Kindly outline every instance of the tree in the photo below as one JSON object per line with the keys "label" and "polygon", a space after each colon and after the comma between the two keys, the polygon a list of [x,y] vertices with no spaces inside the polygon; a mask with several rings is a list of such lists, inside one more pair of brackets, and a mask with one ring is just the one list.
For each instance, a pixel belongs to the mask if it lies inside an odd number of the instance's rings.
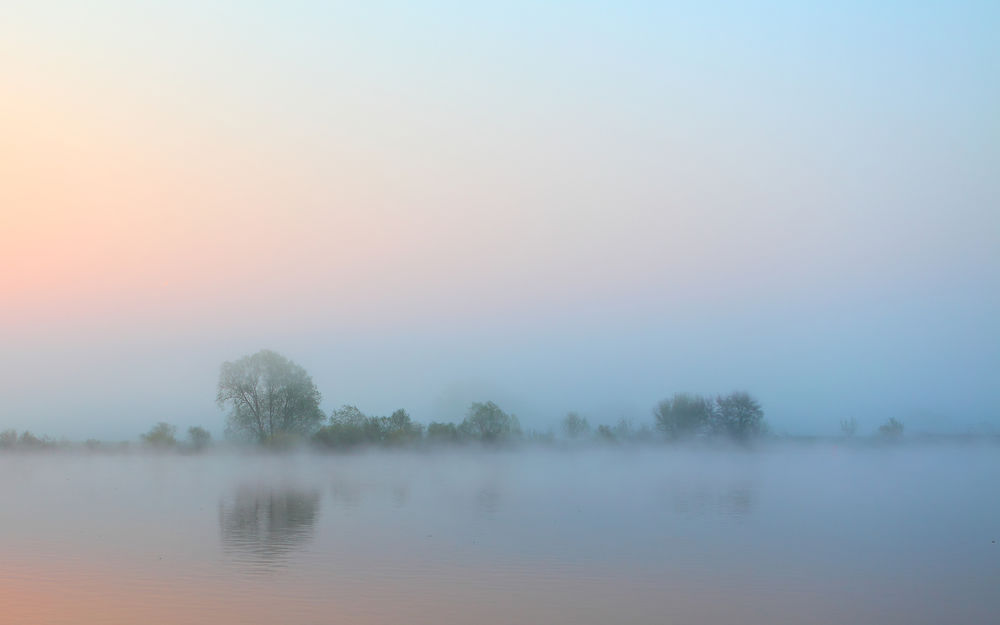
{"label": "tree", "polygon": [[855,418],[852,417],[848,419],[842,419],[840,422],[840,428],[843,435],[847,438],[853,438],[857,430],[857,422]]}
{"label": "tree", "polygon": [[18,435],[16,430],[12,429],[8,429],[0,432],[0,449],[11,449],[17,446],[18,440]]}
{"label": "tree", "polygon": [[158,449],[168,449],[174,447],[176,443],[175,435],[176,427],[165,422],[159,422],[147,433],[140,436],[145,444]]}
{"label": "tree", "polygon": [[406,410],[399,409],[394,412],[386,419],[385,430],[385,442],[392,444],[403,444],[418,440],[422,437],[423,429],[421,425],[413,422]]}
{"label": "tree", "polygon": [[705,397],[683,393],[675,393],[672,398],[661,401],[655,408],[653,412],[657,428],[669,438],[674,440],[693,437],[704,432],[709,426],[713,411],[711,401]]}
{"label": "tree", "polygon": [[314,441],[326,447],[344,448],[367,444],[401,445],[418,440],[422,437],[423,429],[421,425],[413,422],[408,413],[403,409],[396,410],[390,417],[367,416],[354,405],[345,405],[332,412],[329,424],[320,428],[313,437]]}
{"label": "tree", "polygon": [[904,428],[903,423],[894,418],[890,418],[887,422],[879,427],[878,431],[880,435],[886,438],[900,438],[903,434]]}
{"label": "tree", "polygon": [[460,431],[467,431],[484,442],[496,442],[512,434],[520,434],[520,426],[515,416],[503,412],[494,402],[490,401],[485,403],[472,403],[468,411],[467,416],[460,427]]}
{"label": "tree", "polygon": [[614,431],[607,425],[598,425],[597,432],[598,439],[608,442],[616,442],[617,438]]}
{"label": "tree", "polygon": [[759,403],[746,392],[734,392],[724,396],[720,396],[716,399],[713,419],[716,431],[729,436],[737,440],[746,440],[759,435],[764,431],[763,418],[764,413]]}
{"label": "tree", "polygon": [[333,411],[330,416],[330,422],[333,424],[342,424],[362,427],[368,418],[368,417],[355,406],[346,404]]}
{"label": "tree", "polygon": [[586,435],[590,432],[590,425],[586,419],[574,412],[570,412],[564,418],[562,422],[562,428],[567,437],[571,439],[576,439]]}
{"label": "tree", "polygon": [[308,436],[316,430],[324,416],[320,408],[321,395],[305,369],[277,353],[268,349],[232,362],[225,362],[221,367],[216,400],[220,407],[230,406],[227,428],[230,432],[249,437],[262,444],[274,444],[294,436]]}
{"label": "tree", "polygon": [[432,422],[427,425],[426,433],[428,441],[439,443],[453,443],[460,441],[460,433],[458,428],[454,423]]}
{"label": "tree", "polygon": [[188,438],[192,449],[196,451],[200,451],[207,447],[211,442],[211,434],[205,429],[199,426],[193,426],[188,429]]}

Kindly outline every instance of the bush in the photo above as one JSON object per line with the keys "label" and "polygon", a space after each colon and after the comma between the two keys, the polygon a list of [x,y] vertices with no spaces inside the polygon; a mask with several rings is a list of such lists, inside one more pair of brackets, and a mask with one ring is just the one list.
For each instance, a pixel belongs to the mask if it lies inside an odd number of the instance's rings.
{"label": "bush", "polygon": [[147,433],[142,435],[141,438],[144,444],[157,449],[169,449],[175,447],[177,442],[175,438],[176,427],[165,422],[159,422]]}
{"label": "bush", "polygon": [[205,429],[199,426],[193,426],[188,429],[188,437],[191,448],[195,451],[201,451],[210,445],[211,441],[211,434]]}
{"label": "bush", "polygon": [[453,423],[432,422],[426,427],[427,441],[437,443],[457,443],[460,439],[460,434],[457,426]]}
{"label": "bush", "polygon": [[887,422],[880,426],[878,430],[879,435],[885,438],[895,439],[900,437],[903,435],[904,427],[901,422],[894,418],[890,418]]}

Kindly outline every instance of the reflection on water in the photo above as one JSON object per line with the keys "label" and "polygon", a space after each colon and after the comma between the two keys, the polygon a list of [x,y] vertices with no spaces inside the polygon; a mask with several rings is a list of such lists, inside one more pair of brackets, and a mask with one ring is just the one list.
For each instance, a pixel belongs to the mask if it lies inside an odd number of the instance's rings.
{"label": "reflection on water", "polygon": [[501,503],[501,493],[499,485],[491,481],[479,487],[476,491],[476,501],[477,509],[482,516],[488,519],[492,519],[496,517]]}
{"label": "reflection on water", "polygon": [[888,624],[993,623],[1000,608],[998,540],[1000,456],[995,449],[865,450],[830,455],[821,449],[778,448],[748,454],[660,449],[641,451],[367,454],[347,456],[110,456],[0,455],[0,624],[142,625],[392,623],[455,625],[634,623]]}
{"label": "reflection on water", "polygon": [[344,510],[352,510],[358,508],[362,501],[362,485],[357,481],[344,478],[333,480],[329,490],[332,501],[340,508]]}
{"label": "reflection on water", "polygon": [[241,562],[267,566],[283,563],[291,551],[301,548],[311,539],[316,521],[319,514],[320,496],[319,491],[265,486],[244,486],[237,489],[233,495],[220,502],[219,519],[223,549],[228,553],[237,555]]}
{"label": "reflection on water", "polygon": [[742,520],[751,515],[756,507],[757,493],[751,482],[736,482],[722,485],[701,484],[695,485],[674,484],[668,491],[671,511],[682,518],[725,517]]}

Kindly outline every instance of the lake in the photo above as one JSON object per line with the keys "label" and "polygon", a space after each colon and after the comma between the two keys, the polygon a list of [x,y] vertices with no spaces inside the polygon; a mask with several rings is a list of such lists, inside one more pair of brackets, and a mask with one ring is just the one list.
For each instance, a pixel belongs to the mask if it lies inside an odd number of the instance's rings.
{"label": "lake", "polygon": [[856,447],[825,443],[740,450],[629,449],[411,452],[340,455],[284,455],[219,453],[179,455],[52,453],[0,454],[0,622],[96,624],[273,623],[581,624],[862,623],[996,623],[1000,613],[1000,447],[987,445]]}

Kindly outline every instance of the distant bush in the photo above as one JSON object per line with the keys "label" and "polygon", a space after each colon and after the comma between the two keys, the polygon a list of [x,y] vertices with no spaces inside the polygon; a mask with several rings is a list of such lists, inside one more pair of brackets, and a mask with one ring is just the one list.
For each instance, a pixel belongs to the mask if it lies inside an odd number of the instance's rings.
{"label": "distant bush", "polygon": [[904,427],[901,422],[894,418],[891,418],[878,428],[879,435],[885,438],[893,439],[901,437],[903,435]]}
{"label": "distant bush", "polygon": [[195,451],[201,451],[208,447],[211,443],[211,434],[205,429],[199,426],[193,426],[188,429],[188,439],[191,449]]}
{"label": "distant bush", "polygon": [[177,443],[175,436],[176,427],[165,422],[159,422],[147,433],[141,436],[143,443],[150,447],[161,450],[174,448]]}
{"label": "distant bush", "polygon": [[569,412],[563,419],[561,424],[563,432],[567,438],[574,440],[581,438],[589,434],[591,430],[588,420],[574,412]]}
{"label": "distant bush", "polygon": [[0,432],[0,449],[7,450],[38,450],[56,448],[56,442],[48,436],[39,437],[27,430],[23,431],[19,437],[15,429],[9,429]]}
{"label": "distant bush", "polygon": [[617,442],[617,437],[614,431],[608,426],[603,424],[598,426],[597,431],[597,437],[601,440],[607,442]]}
{"label": "distant bush", "polygon": [[457,426],[453,423],[432,422],[427,425],[426,432],[426,437],[428,442],[439,443],[457,443],[460,439],[460,434]]}
{"label": "distant bush", "polygon": [[0,432],[0,449],[11,449],[17,446],[18,440],[18,435],[16,430],[8,429]]}
{"label": "distant bush", "polygon": [[322,427],[313,435],[313,441],[324,447],[344,449],[364,445],[401,446],[419,441],[423,435],[423,427],[413,421],[405,410],[397,410],[388,417],[368,417],[355,406],[345,405],[331,413],[329,424]]}
{"label": "distant bush", "polygon": [[840,430],[843,435],[848,438],[853,438],[857,430],[857,421],[854,417],[847,419],[842,419],[840,422]]}
{"label": "distant bush", "polygon": [[555,441],[555,436],[551,429],[546,431],[542,431],[531,429],[524,434],[524,439],[528,442],[539,445],[552,445]]}

